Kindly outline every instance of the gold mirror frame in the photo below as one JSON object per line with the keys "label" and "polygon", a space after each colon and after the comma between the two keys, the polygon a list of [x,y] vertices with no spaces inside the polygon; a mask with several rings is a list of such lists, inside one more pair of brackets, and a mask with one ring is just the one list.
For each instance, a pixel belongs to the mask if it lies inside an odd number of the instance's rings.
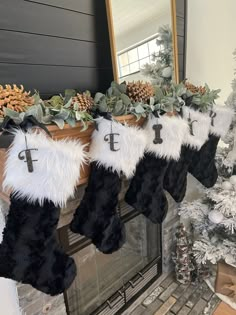
{"label": "gold mirror frame", "polygon": [[[112,0],[105,0],[106,4],[106,7],[108,24],[110,43],[112,62],[113,74],[114,80],[118,82],[119,78],[118,74],[117,61],[117,56],[115,38],[113,20],[111,1]],[[171,4],[171,14],[172,28],[173,50],[173,58],[174,70],[175,82],[179,84],[179,73],[178,52],[177,32],[176,13],[176,0],[170,0]]]}

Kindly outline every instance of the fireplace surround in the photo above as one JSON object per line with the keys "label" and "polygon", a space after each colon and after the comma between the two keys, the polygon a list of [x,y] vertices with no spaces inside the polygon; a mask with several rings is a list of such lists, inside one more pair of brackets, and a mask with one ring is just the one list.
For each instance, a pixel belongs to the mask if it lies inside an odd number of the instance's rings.
{"label": "fireplace surround", "polygon": [[[161,273],[167,273],[173,270],[172,254],[174,247],[175,230],[179,222],[177,205],[167,194],[169,205],[167,217],[161,226],[153,224],[122,201],[126,190],[129,183],[124,181],[120,196],[120,204],[119,211],[126,225],[127,241],[121,250],[111,255],[105,255],[98,252],[88,239],[76,234],[71,233],[68,227],[74,212],[83,197],[85,185],[79,186],[76,191],[74,198],[68,202],[66,208],[61,209],[61,214],[58,226],[58,237],[62,245],[68,253],[74,257],[78,268],[78,277],[67,292],[63,295],[52,297],[36,290],[29,285],[23,284],[17,284],[20,306],[24,315],[34,315],[47,314],[51,315],[86,314],[117,314],[121,313],[127,314],[135,303],[127,311],[124,311],[139,295],[146,290],[157,279]],[[196,184],[189,187],[194,187],[194,191],[189,192],[193,200],[196,193]]]}

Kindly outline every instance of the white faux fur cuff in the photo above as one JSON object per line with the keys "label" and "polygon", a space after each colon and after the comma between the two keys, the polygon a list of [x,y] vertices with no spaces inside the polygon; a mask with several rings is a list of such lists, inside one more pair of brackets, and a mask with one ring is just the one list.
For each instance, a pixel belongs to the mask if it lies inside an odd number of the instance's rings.
{"label": "white faux fur cuff", "polygon": [[[20,130],[16,130],[15,137],[13,143],[9,150],[5,168],[5,178],[3,184],[5,190],[11,189],[15,195],[22,198],[26,197],[31,203],[38,201],[42,206],[45,200],[51,201],[57,206],[64,207],[69,196],[73,196],[76,183],[79,179],[80,175],[80,167],[85,160],[85,156],[84,146],[79,141],[73,140],[65,140],[55,141],[48,137],[44,132],[40,133],[34,132],[26,134]],[[36,160],[33,164],[33,172],[29,173],[25,160],[18,159],[18,154],[26,148],[25,143],[25,135],[27,138],[28,149],[32,149],[36,148],[37,151],[31,150],[32,160]]]}
{"label": "white faux fur cuff", "polygon": [[[174,116],[170,117],[166,115],[161,117],[157,118],[153,116],[149,118],[147,123],[145,127],[145,131],[147,139],[147,143],[146,152],[154,153],[157,157],[178,160],[180,156],[181,151],[181,147],[185,135],[188,131],[188,126],[186,122],[182,118]],[[162,142],[155,144],[155,138],[156,136],[155,131],[153,128],[154,125],[162,125],[160,132],[160,137]]]}
{"label": "white faux fur cuff", "polygon": [[[135,127],[130,127],[114,121],[110,121],[103,118],[98,124],[98,129],[93,132],[91,145],[90,148],[90,157],[92,161],[95,161],[106,168],[111,168],[113,172],[117,171],[119,173],[122,171],[126,176],[127,178],[132,177],[134,173],[138,162],[143,157],[146,141],[143,131]],[[114,150],[118,151],[111,151],[110,146],[110,141],[109,134],[111,134],[111,124],[112,126],[112,132],[118,135],[114,135]]]}
{"label": "white faux fur cuff", "polygon": [[194,149],[199,150],[206,141],[207,141],[210,128],[210,120],[209,113],[202,113],[188,107],[184,106],[183,109],[183,118],[187,123],[189,119],[191,120],[190,125],[191,123],[191,128],[189,125],[189,131],[186,135],[184,139],[184,144]]}
{"label": "white faux fur cuff", "polygon": [[233,110],[226,106],[214,105],[211,115],[212,119],[210,127],[210,133],[219,137],[224,137],[227,133],[228,131],[233,118],[234,113]]}

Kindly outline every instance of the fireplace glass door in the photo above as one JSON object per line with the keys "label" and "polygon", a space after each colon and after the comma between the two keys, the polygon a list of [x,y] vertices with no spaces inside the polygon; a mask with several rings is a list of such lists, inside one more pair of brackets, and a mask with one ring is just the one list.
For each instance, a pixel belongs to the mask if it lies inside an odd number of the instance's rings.
{"label": "fireplace glass door", "polygon": [[[78,269],[78,273],[74,282],[65,295],[66,304],[69,315],[112,314],[116,314],[128,306],[131,302],[143,289],[160,275],[161,271],[161,254],[160,243],[161,237],[160,226],[153,224],[142,215],[138,215],[135,210],[124,203],[121,206],[121,216],[125,223],[126,233],[126,241],[121,250],[109,255],[102,254],[91,244],[85,243],[82,248],[77,251],[72,255],[76,263]],[[78,235],[73,234],[68,228],[68,237],[71,247],[78,241]],[[81,236],[80,237],[80,246],[83,244]]]}

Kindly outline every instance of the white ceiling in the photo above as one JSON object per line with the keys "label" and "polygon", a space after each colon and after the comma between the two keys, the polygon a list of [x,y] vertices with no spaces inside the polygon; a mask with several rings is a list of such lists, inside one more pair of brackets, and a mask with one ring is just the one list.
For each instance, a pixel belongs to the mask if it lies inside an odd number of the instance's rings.
{"label": "white ceiling", "polygon": [[157,18],[167,14],[171,15],[170,1],[166,0],[111,0],[115,37],[118,38],[124,36],[128,32],[132,30],[140,28],[143,24],[150,23],[153,19],[157,20]]}

